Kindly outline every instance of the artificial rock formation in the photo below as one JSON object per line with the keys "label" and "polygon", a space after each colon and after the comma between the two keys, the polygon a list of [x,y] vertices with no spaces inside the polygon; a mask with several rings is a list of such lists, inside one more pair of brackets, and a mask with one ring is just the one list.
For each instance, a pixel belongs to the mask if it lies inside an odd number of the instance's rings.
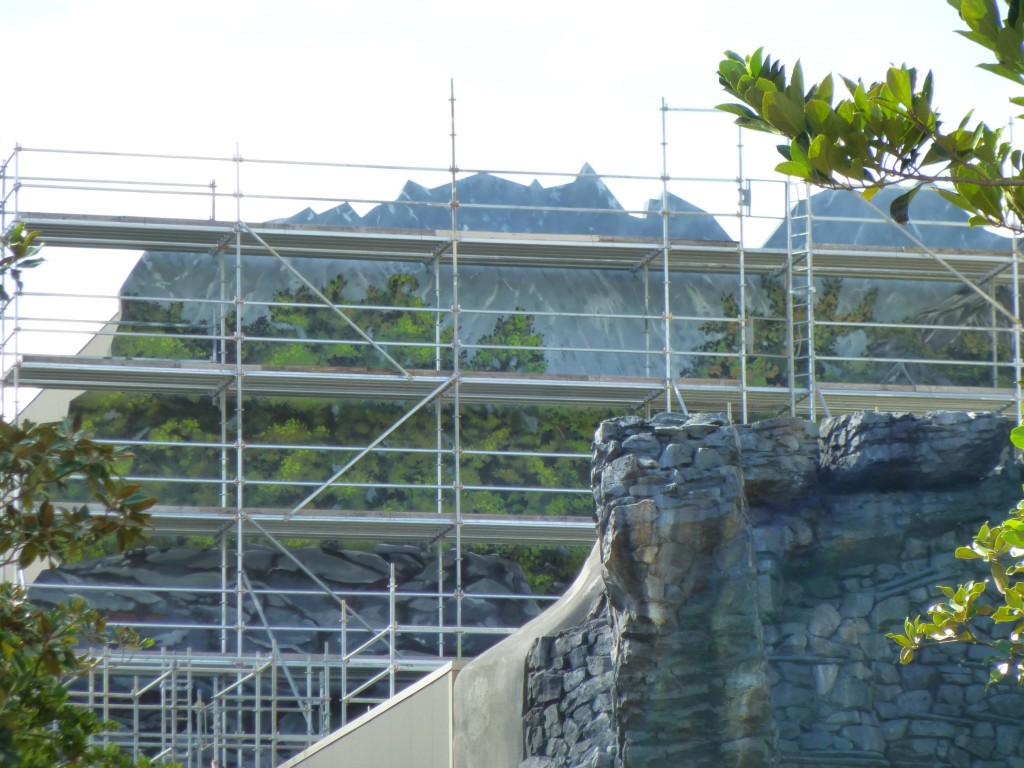
{"label": "artificial rock formation", "polygon": [[763,631],[755,599],[757,576],[740,467],[740,446],[737,431],[666,415],[649,422],[631,418],[602,424],[595,441],[594,482],[598,529],[613,631],[615,718],[618,752],[623,765],[762,766],[770,764],[771,712]]}
{"label": "artificial rock formation", "polygon": [[[117,555],[62,566],[42,573],[32,588],[32,598],[49,606],[79,593],[116,621],[131,622],[159,648],[217,651],[220,646],[219,626],[222,621],[222,553],[215,549],[149,546]],[[438,619],[437,598],[426,594],[437,591],[438,568],[434,554],[414,545],[378,544],[372,552],[342,549],[326,544],[292,550],[292,555],[331,588],[346,595],[347,605],[367,624],[380,628],[390,623],[388,593],[391,567],[395,569],[397,622],[402,625],[434,626]],[[248,629],[243,640],[244,652],[270,652],[273,640],[284,653],[303,653],[339,646],[338,630],[341,620],[338,600],[320,592],[292,559],[268,546],[251,546],[245,551],[242,617]],[[465,627],[518,626],[541,613],[537,601],[526,598],[532,591],[519,564],[499,556],[464,552],[461,568],[465,594],[462,604],[462,617]],[[397,648],[405,652],[437,654],[437,633],[400,633]],[[495,635],[466,632],[462,644],[467,655],[477,655],[493,644]],[[455,583],[455,553],[448,551],[441,562],[444,582]],[[451,626],[456,620],[453,600],[445,605],[445,621]],[[231,611],[235,611],[234,569],[227,595]],[[494,595],[522,596],[526,599],[495,600]],[[109,585],[123,585],[129,589],[121,591]]]}
{"label": "artificial rock formation", "polygon": [[985,575],[951,556],[984,519],[999,519],[1020,496],[1020,473],[1006,449],[1010,420],[992,414],[943,413],[925,415],[864,413],[824,420],[820,427],[794,418],[735,427],[720,419],[663,414],[651,419],[625,418],[604,423],[597,431],[592,474],[606,610],[601,614],[592,594],[586,618],[535,639],[529,652],[507,662],[525,665],[523,753],[491,764],[538,768],[621,768],[729,766],[961,766],[965,768],[1024,768],[1020,718],[1024,696],[1011,687],[988,690],[984,651],[954,646],[930,649],[909,666],[897,665],[895,646],[883,636],[934,599],[936,583],[954,583]]}

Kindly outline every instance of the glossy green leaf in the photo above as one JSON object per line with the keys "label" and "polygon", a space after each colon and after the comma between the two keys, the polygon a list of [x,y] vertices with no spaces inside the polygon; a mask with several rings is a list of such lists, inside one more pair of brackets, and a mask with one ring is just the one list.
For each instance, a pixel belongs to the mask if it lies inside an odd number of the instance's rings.
{"label": "glossy green leaf", "polygon": [[969,547],[960,546],[955,549],[955,557],[959,559],[981,559],[982,556],[978,554],[975,550]]}
{"label": "glossy green leaf", "polygon": [[906,224],[910,221],[909,208],[912,201],[921,188],[920,186],[916,186],[894,199],[890,206],[890,215],[898,224]]}
{"label": "glossy green leaf", "polygon": [[886,80],[888,86],[894,97],[905,107],[909,109],[913,108],[913,92],[910,72],[904,68],[890,67],[887,73]]}
{"label": "glossy green leaf", "polygon": [[803,133],[805,125],[802,102],[798,107],[786,93],[777,91],[770,91],[765,94],[763,101],[763,111],[766,119],[785,135],[793,137]]}
{"label": "glossy green leaf", "polygon": [[809,167],[800,163],[793,161],[787,161],[776,165],[775,170],[779,173],[807,180],[811,179],[812,175]]}

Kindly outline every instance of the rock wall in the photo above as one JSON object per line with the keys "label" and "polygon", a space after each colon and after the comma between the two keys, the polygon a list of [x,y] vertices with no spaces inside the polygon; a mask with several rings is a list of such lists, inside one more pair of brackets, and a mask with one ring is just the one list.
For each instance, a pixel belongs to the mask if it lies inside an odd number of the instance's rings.
{"label": "rock wall", "polygon": [[616,764],[612,699],[613,667],[611,654],[613,642],[607,611],[581,626],[564,630],[557,635],[536,638],[527,657],[527,709],[524,716],[526,768],[535,765],[539,768],[555,760],[566,764],[586,766],[590,768],[613,768]]}
{"label": "rock wall", "polygon": [[[925,416],[867,413],[827,420],[819,427],[793,418],[734,427],[719,419],[663,414],[652,419],[626,418],[604,423],[596,434],[592,477],[601,559],[609,609],[606,625],[591,623],[536,642],[527,662],[523,768],[681,766],[946,766],[1024,768],[1019,717],[1024,695],[1010,687],[987,690],[984,652],[958,647],[931,648],[910,666],[897,665],[895,646],[883,636],[935,598],[935,585],[984,576],[951,556],[985,518],[999,518],[1020,496],[1020,473],[1006,448],[1010,421],[990,414],[937,413]],[[610,646],[611,671],[592,676],[579,670],[593,636]],[[585,739],[567,721],[586,711],[592,713]],[[608,730],[599,735],[598,717],[610,700]],[[577,690],[589,684],[589,711]]]}
{"label": "rock wall", "polygon": [[[30,591],[34,600],[50,606],[79,593],[115,621],[130,621],[159,648],[217,651],[220,647],[221,599],[221,552],[216,549],[150,546],[118,555],[70,564],[42,572]],[[333,589],[345,594],[348,605],[367,623],[380,629],[390,623],[388,592],[391,566],[395,567],[397,622],[407,626],[436,626],[438,618],[437,590],[438,568],[435,554],[415,545],[377,544],[373,552],[340,549],[329,544],[294,549],[291,554]],[[268,652],[274,638],[283,652],[321,653],[325,644],[336,650],[339,642],[340,609],[337,601],[322,593],[292,560],[272,547],[252,545],[244,553],[244,571],[249,581],[242,593],[242,614],[246,628],[243,649],[248,652]],[[541,613],[521,566],[501,556],[463,552],[462,573],[465,595],[462,604],[463,623],[468,627],[520,626]],[[405,633],[398,634],[399,651],[437,654],[437,633]],[[463,645],[466,655],[477,655],[494,644],[496,635],[465,633]],[[441,562],[444,584],[455,584],[455,552],[446,551]],[[231,620],[235,612],[234,557],[232,552],[229,571],[228,602]],[[445,624],[455,624],[454,600],[445,603]],[[497,600],[494,595],[523,596],[519,599]]]}

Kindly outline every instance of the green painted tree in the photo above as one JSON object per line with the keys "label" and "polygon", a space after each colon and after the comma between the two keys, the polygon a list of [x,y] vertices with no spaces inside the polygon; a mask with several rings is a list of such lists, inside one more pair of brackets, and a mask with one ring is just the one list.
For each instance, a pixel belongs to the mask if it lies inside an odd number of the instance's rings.
{"label": "green painted tree", "polygon": [[[765,275],[761,280],[761,288],[767,302],[767,312],[747,310],[749,342],[750,348],[746,359],[748,383],[754,386],[788,386],[786,355],[785,287],[779,278]],[[697,349],[703,354],[694,357],[690,366],[681,371],[681,375],[699,378],[740,380],[740,330],[738,320],[708,320],[699,327],[707,340]],[[821,281],[814,312],[816,322],[853,323],[871,321],[878,293],[876,288],[867,291],[854,306],[840,311],[843,282],[841,278],[827,278]],[[836,345],[850,330],[842,326],[824,325],[815,328],[815,351],[818,356],[836,355]],[[835,365],[822,367],[821,374],[824,379],[855,381],[860,373],[850,363],[842,363],[842,374]],[[725,293],[720,298],[721,311],[724,318],[739,318],[739,302],[733,293]],[[794,322],[805,322],[806,310],[795,314]],[[868,328],[869,335],[874,335],[874,329]]]}
{"label": "green painted tree", "polygon": [[[1018,233],[1024,232],[1024,153],[1003,139],[1001,130],[972,122],[970,113],[949,129],[933,106],[934,79],[904,65],[890,67],[882,80],[870,84],[842,77],[847,96],[839,98],[831,75],[807,87],[799,62],[788,77],[785,68],[759,50],[745,57],[729,51],[719,66],[719,82],[734,101],[720,106],[743,126],[780,135],[786,140],[779,148],[784,158],[776,170],[825,188],[858,190],[868,198],[890,184],[912,185],[892,202],[890,212],[896,222],[908,223],[910,202],[922,188],[929,187],[969,214],[970,225],[992,226]],[[900,647],[900,662],[909,663],[921,648],[931,645],[953,643],[984,645],[992,651],[991,683],[1007,679],[1024,684],[1024,501],[1001,524],[982,526],[970,545],[956,549],[957,558],[984,562],[990,578],[939,589],[943,597],[927,609],[927,617],[907,618],[903,632],[888,635]],[[1024,86],[1024,17],[1019,0],[947,0],[968,28],[960,33],[995,57],[978,66],[1019,86]],[[1024,450],[1024,427],[1017,427],[1010,436],[1014,446]],[[1010,97],[1011,104],[1024,107],[1024,94]]]}
{"label": "green painted tree", "polygon": [[[515,487],[576,488],[587,485],[586,462],[550,454],[587,454],[595,423],[614,414],[605,409],[495,406],[464,406],[460,429],[464,451],[461,460],[465,504],[476,512],[516,514],[589,515],[587,495],[515,491]],[[357,454],[357,446],[367,444],[402,417],[414,403],[376,400],[259,397],[247,402],[244,429],[247,446],[245,504],[260,507],[290,507]],[[135,446],[130,475],[147,478],[147,486],[166,503],[216,505],[220,491],[220,443],[220,411],[210,398],[91,391],[77,398],[72,408],[93,430],[111,439],[144,439],[146,444]],[[347,321],[304,286],[278,291],[266,314],[245,325],[242,352],[245,363],[285,367],[381,369],[390,365]],[[318,495],[313,506],[352,510],[374,509],[391,511],[432,509],[435,504],[437,415],[431,406],[417,413],[381,447],[360,459],[337,484]],[[335,276],[320,291],[405,367],[452,370],[451,326],[437,327],[438,313],[424,302],[415,276],[401,271],[368,288],[360,299],[347,298],[345,276]],[[130,335],[114,339],[115,356],[210,359],[214,345],[210,330],[182,320],[182,302],[124,302],[121,325]],[[493,327],[459,352],[462,370],[542,374],[548,367],[535,317],[517,306],[513,312],[495,317]],[[450,407],[441,408],[442,432],[452,430]],[[453,457],[447,452],[443,457],[443,476],[453,477]],[[230,339],[225,356],[233,362],[236,347]],[[234,450],[228,449],[228,467],[235,467]],[[173,481],[179,477],[191,478],[188,484]]]}
{"label": "green painted tree", "polygon": [[[121,480],[117,472],[122,456],[110,446],[97,443],[74,422],[16,425],[0,419],[0,566],[29,567],[41,562],[52,565],[108,541],[120,551],[140,542],[148,508],[154,501],[140,492],[139,486]],[[104,619],[79,598],[45,611],[33,604],[25,588],[5,582],[0,583],[0,765],[28,768],[50,768],[54,766],[82,766],[86,768],[125,768],[134,762],[113,747],[105,748],[93,742],[93,737],[112,726],[98,719],[93,711],[68,702],[68,685],[87,671],[94,661],[83,649],[113,643],[132,645],[136,639],[130,632],[109,632]],[[20,270],[39,263],[35,235],[17,226],[4,238],[0,277],[10,276],[20,288]],[[5,304],[11,298],[6,289],[0,291],[0,300]]]}

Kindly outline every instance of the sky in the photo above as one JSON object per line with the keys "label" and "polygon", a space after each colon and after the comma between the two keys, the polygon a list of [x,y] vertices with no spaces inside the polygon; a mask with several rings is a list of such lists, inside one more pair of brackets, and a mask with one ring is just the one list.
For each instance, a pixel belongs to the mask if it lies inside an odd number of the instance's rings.
{"label": "sky", "polygon": [[[28,146],[232,155],[237,143],[243,156],[447,167],[450,156],[450,82],[455,81],[458,164],[462,167],[575,171],[586,161],[601,173],[660,173],[660,106],[707,109],[724,100],[714,71],[724,49],[748,53],[760,45],[785,62],[802,59],[807,77],[817,79],[829,71],[872,80],[882,77],[887,64],[906,62],[937,72],[937,102],[953,115],[975,106],[987,121],[1006,122],[1009,84],[973,68],[985,53],[952,32],[961,25],[955,11],[939,0],[861,0],[852,6],[812,0],[710,2],[655,0],[635,4],[571,0],[511,3],[414,0],[180,0],[170,3],[105,0],[0,0],[0,28],[4,29],[5,108],[0,114],[0,153],[6,155],[15,142]],[[699,149],[709,137],[724,133],[735,143],[727,117],[672,116],[669,153],[699,168],[720,164]]]}
{"label": "sky", "polygon": [[[936,73],[936,103],[947,119],[957,121],[969,108],[992,125],[1008,122],[1012,84],[974,68],[986,53],[953,32],[962,26],[955,10],[940,0],[861,0],[853,5],[816,0],[758,1],[647,0],[642,3],[613,3],[602,0],[521,0],[515,3],[413,0],[180,0],[170,3],[115,0],[0,0],[5,95],[0,113],[0,157],[7,158],[13,146],[211,156],[303,160],[447,168],[451,163],[451,88],[455,93],[456,164],[461,168],[574,173],[587,161],[600,174],[661,174],[662,99],[673,109],[702,111],[724,100],[714,72],[725,48],[747,54],[760,46],[786,63],[801,59],[807,80],[817,80],[830,71],[871,81],[882,78],[888,64],[905,62]],[[666,135],[671,176],[736,178],[738,132],[727,116],[696,111],[669,112]],[[425,172],[335,173],[323,179],[307,169],[263,168],[263,178],[245,177],[244,191],[287,194],[304,186],[346,199],[393,199],[407,177],[433,187],[445,177]],[[28,274],[28,289],[115,292],[135,257],[117,253],[102,262],[49,250],[50,266]],[[120,178],[146,165],[134,159],[102,166],[61,154],[22,173]],[[743,175],[776,181],[771,137],[744,132]],[[152,205],[153,195],[119,199],[37,199],[22,208],[86,211],[87,205],[109,204],[109,213],[133,214],[137,205]],[[659,191],[651,182],[611,181],[612,190],[631,209]],[[279,200],[248,209],[243,218],[258,221],[292,214],[306,203]],[[158,172],[172,179],[205,184],[212,174],[184,163],[164,163]],[[179,216],[207,217],[206,199],[195,196]],[[724,186],[723,208],[735,210],[735,186]],[[222,190],[234,182],[222,167],[215,179]],[[566,177],[540,175],[543,184],[563,183]],[[720,204],[684,195],[711,211]]]}

